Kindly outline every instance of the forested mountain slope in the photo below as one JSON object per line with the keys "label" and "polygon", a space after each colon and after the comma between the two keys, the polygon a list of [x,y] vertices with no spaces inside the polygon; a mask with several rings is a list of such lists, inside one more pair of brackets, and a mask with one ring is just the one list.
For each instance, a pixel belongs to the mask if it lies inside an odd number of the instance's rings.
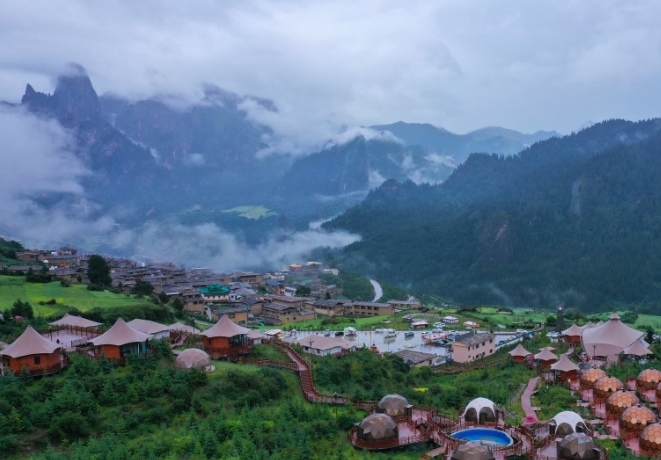
{"label": "forested mountain slope", "polygon": [[661,168],[661,119],[636,122],[616,120],[604,122],[572,135],[540,142],[513,157],[473,154],[441,185],[419,185],[389,181],[368,195],[365,201],[326,225],[330,228],[342,228],[362,234],[363,240],[347,247],[342,255],[346,266],[372,270],[376,276],[425,292],[433,292],[465,302],[487,302],[529,305],[553,305],[563,302],[597,310],[617,301],[654,305],[661,297],[661,184],[658,179]]}

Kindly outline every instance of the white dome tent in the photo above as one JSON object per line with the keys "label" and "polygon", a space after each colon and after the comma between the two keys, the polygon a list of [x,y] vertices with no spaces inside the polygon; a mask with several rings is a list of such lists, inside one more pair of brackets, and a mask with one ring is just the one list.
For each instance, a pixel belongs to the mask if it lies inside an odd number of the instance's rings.
{"label": "white dome tent", "polygon": [[498,408],[494,402],[486,398],[478,397],[470,402],[466,407],[463,414],[463,417],[466,422],[480,423],[480,424],[488,422],[496,422],[498,419]]}

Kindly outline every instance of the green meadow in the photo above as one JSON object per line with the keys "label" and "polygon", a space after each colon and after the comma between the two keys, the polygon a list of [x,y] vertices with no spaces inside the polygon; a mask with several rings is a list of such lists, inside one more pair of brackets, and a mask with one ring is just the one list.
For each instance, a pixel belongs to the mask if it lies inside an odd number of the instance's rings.
{"label": "green meadow", "polygon": [[[32,306],[36,316],[48,316],[66,311],[64,305],[84,311],[94,308],[108,308],[150,304],[145,300],[126,295],[102,291],[87,291],[85,285],[73,285],[69,287],[63,287],[59,281],[44,284],[38,283],[26,283],[23,277],[7,276],[0,276],[0,312],[9,309],[17,299],[29,302]],[[57,304],[51,305],[40,305],[39,302],[46,302],[54,298]]]}
{"label": "green meadow", "polygon": [[278,215],[277,214],[264,206],[260,205],[258,206],[243,206],[221,211],[227,213],[234,213],[242,217],[249,219],[257,220],[263,218],[269,217]]}

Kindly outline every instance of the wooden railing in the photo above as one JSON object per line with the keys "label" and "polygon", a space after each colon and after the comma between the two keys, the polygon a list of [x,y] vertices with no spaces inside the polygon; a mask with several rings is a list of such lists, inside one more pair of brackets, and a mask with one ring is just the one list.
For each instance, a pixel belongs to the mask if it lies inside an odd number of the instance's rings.
{"label": "wooden railing", "polygon": [[303,395],[308,401],[320,403],[346,405],[349,399],[342,395],[337,394],[331,395],[322,393],[317,390],[314,384],[309,364],[291,347],[276,340],[269,340],[266,344],[280,349],[286,353],[290,358],[294,367],[287,367],[298,371]]}
{"label": "wooden railing", "polygon": [[238,347],[205,347],[205,351],[214,359],[225,358],[237,358],[240,356],[250,353],[252,350],[252,345],[246,345]]}
{"label": "wooden railing", "polygon": [[96,336],[100,335],[105,332],[96,327],[86,327],[70,325],[56,325],[43,330],[38,331],[40,335],[43,335],[57,332],[62,331],[68,332],[72,334],[78,335],[91,335]]}
{"label": "wooden railing", "polygon": [[497,360],[484,362],[473,362],[469,364],[454,364],[449,366],[445,365],[437,366],[433,367],[433,372],[437,374],[446,374],[444,375],[459,373],[472,370],[484,369],[494,367],[507,362],[508,358],[506,357]]}
{"label": "wooden railing", "polygon": [[429,440],[429,434],[424,434],[386,439],[374,440],[360,438],[358,434],[359,428],[356,425],[349,430],[349,441],[356,447],[371,450],[376,450],[389,449],[420,442],[424,442]]}
{"label": "wooden railing", "polygon": [[297,371],[298,367],[296,363],[290,362],[279,361],[265,358],[259,359],[244,358],[240,362],[247,364],[251,364],[264,367],[273,367]]}

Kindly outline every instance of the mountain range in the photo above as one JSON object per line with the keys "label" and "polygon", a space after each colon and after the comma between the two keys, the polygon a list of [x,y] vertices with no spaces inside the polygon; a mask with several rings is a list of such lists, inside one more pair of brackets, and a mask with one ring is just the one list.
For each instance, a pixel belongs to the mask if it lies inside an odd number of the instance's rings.
{"label": "mountain range", "polygon": [[457,164],[462,163],[470,153],[480,152],[497,153],[507,155],[513,155],[533,144],[546,139],[560,135],[554,131],[541,131],[531,134],[524,134],[513,130],[497,127],[488,127],[476,130],[463,135],[453,133],[445,129],[428,124],[412,124],[399,121],[393,124],[372,126],[371,128],[380,131],[386,131],[391,133],[408,145],[415,145],[420,146],[432,153],[449,157]]}
{"label": "mountain range", "polygon": [[441,293],[459,302],[541,306],[562,304],[580,306],[595,310],[613,307],[617,301],[651,307],[661,300],[661,182],[657,179],[661,166],[661,119],[636,122],[610,120],[565,137],[555,137],[535,144],[516,155],[473,154],[441,184],[433,185],[389,180],[370,193],[364,201],[324,226],[329,229],[344,229],[360,234],[362,239],[335,255],[343,266],[367,271],[378,277],[420,292]]}

